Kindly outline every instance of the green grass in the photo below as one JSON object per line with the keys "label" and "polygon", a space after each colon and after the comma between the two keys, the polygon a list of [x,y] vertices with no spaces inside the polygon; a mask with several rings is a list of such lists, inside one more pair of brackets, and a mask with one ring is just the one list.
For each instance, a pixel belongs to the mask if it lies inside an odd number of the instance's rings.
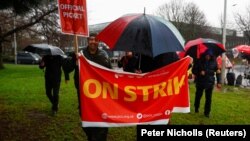
{"label": "green grass", "polygon": [[[80,119],[78,113],[76,92],[74,87],[72,73],[71,76],[71,81],[66,85],[63,77],[60,90],[60,105],[58,115],[54,117],[50,115],[50,103],[45,95],[43,71],[39,69],[37,65],[19,65],[5,64],[5,69],[0,70],[0,140],[11,140],[12,141],[19,140],[34,141],[32,140],[47,141],[59,141],[63,140],[72,141],[82,141],[86,140],[85,133],[81,130]],[[225,86],[223,90],[220,91],[215,89],[213,95],[212,109],[210,118],[205,118],[203,114],[204,95],[201,102],[200,113],[194,113],[193,103],[195,88],[193,84],[190,84],[190,95],[191,113],[185,114],[181,114],[173,113],[170,124],[177,125],[237,125],[250,124],[250,112],[248,112],[250,108],[250,89],[245,89]],[[136,141],[136,127],[121,127],[119,128],[109,128],[108,141]]]}

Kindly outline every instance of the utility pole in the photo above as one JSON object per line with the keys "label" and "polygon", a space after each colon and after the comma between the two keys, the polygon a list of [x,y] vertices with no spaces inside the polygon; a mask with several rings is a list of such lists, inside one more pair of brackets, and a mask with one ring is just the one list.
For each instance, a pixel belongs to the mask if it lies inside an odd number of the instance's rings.
{"label": "utility pole", "polygon": [[[15,64],[17,64],[17,49],[16,36],[16,32],[14,32],[14,52]],[[16,16],[14,16],[14,30],[16,27]]]}
{"label": "utility pole", "polygon": [[[227,9],[227,0],[224,0],[224,15],[223,28],[222,41],[223,45],[225,48],[226,50],[226,25]],[[226,60],[226,55],[224,52],[222,55],[222,63],[221,78],[221,83],[224,84],[225,82],[225,76]]]}

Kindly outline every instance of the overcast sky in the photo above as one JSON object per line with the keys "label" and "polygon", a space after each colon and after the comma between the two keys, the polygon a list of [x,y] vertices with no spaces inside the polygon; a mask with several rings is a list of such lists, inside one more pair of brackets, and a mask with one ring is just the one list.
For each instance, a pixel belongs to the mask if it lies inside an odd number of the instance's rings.
{"label": "overcast sky", "polygon": [[[172,0],[87,0],[88,20],[88,22],[90,25],[99,23],[112,21],[116,19],[125,14],[132,13],[143,13],[144,9],[145,6],[146,10],[146,13],[151,14],[153,14],[159,6]],[[224,7],[224,0],[182,0],[185,2],[193,2],[198,5],[199,8],[204,12],[209,23],[213,26],[220,27],[220,19],[223,15]],[[246,6],[250,4],[250,0],[227,0],[227,22],[230,24],[234,22],[233,15],[234,13],[239,12],[246,13],[245,10],[246,10]]]}

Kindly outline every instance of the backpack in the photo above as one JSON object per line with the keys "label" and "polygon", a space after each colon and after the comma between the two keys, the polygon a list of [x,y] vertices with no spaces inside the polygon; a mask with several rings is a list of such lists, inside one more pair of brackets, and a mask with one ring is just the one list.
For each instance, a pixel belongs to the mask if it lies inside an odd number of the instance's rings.
{"label": "backpack", "polygon": [[238,86],[242,85],[242,81],[243,77],[242,75],[238,75],[236,79],[236,81],[235,85]]}

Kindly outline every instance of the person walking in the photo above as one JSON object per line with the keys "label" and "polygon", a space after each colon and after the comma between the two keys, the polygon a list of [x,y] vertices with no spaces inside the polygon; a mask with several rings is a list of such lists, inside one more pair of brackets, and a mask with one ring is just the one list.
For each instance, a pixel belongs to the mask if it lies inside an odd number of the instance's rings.
{"label": "person walking", "polygon": [[59,98],[59,91],[60,87],[62,70],[61,70],[63,62],[63,57],[59,55],[51,56],[53,55],[44,55],[42,59],[40,63],[39,62],[39,67],[40,69],[44,69],[45,67],[45,84],[46,94],[50,101],[52,105],[51,110],[52,108],[52,115],[54,115],[56,114],[58,110]]}
{"label": "person walking", "polygon": [[[99,44],[99,42],[97,38],[96,37],[97,34],[96,33],[92,33],[87,39],[87,43],[88,43],[87,47],[85,48],[81,51],[85,57],[89,60],[99,64],[103,66],[108,68],[112,68],[111,65],[111,63],[107,53],[103,50],[98,48]],[[107,140],[108,128],[106,127],[82,127],[87,136],[88,140],[89,141],[105,141]],[[81,102],[80,98],[79,85],[79,70],[78,63],[76,63],[78,59],[78,54],[74,54],[71,61],[70,62],[74,65],[70,65],[70,68],[67,74],[67,75],[71,72],[69,71],[73,69],[71,68],[75,68],[72,70],[75,70],[74,77],[75,86],[77,90],[79,106],[79,113],[81,116],[80,102]],[[64,66],[64,70],[67,70],[67,66]],[[68,76],[66,77],[69,78]]]}
{"label": "person walking", "polygon": [[203,94],[203,91],[205,91],[205,98],[204,115],[209,118],[211,109],[212,98],[212,94],[215,82],[215,73],[216,75],[217,83],[217,87],[220,88],[221,86],[220,75],[221,71],[218,68],[217,63],[212,51],[211,50],[207,50],[201,57],[201,60],[196,61],[192,69],[192,72],[195,76],[196,89],[195,96],[195,100],[194,105],[195,109],[195,113],[197,113],[199,112],[200,102],[201,99]]}

